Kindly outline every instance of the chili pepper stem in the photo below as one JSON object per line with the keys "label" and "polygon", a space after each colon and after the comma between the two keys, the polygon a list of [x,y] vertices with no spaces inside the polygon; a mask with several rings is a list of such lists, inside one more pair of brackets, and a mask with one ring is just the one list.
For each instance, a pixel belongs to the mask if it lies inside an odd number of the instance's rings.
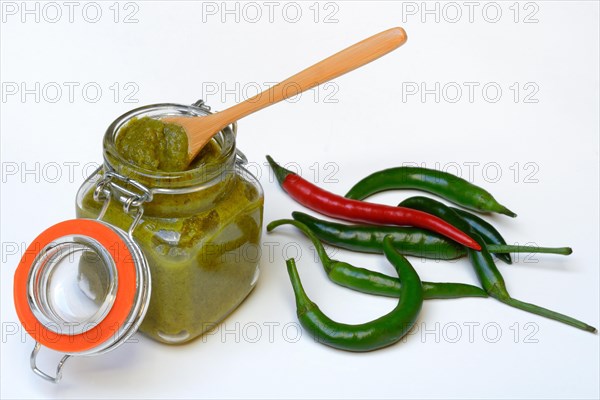
{"label": "chili pepper stem", "polygon": [[292,285],[295,296],[297,309],[297,313],[298,317],[300,317],[307,312],[317,307],[316,304],[311,301],[307,295],[302,285],[297,269],[294,258],[289,258],[291,259],[286,260],[287,271],[291,278],[290,280]]}
{"label": "chili pepper stem", "polygon": [[329,274],[331,270],[332,266],[331,267],[332,262],[331,258],[328,256],[324,247],[320,241],[316,236],[307,226],[302,223],[292,219],[282,219],[273,221],[267,225],[267,231],[270,232],[274,229],[281,225],[288,224],[292,225],[303,232],[312,242],[314,246],[326,272]]}
{"label": "chili pepper stem", "polygon": [[555,247],[557,248],[549,247],[528,246],[512,245],[496,245],[488,244],[487,247],[488,251],[492,253],[538,253],[547,254],[568,255],[572,254],[573,250],[569,247]]}
{"label": "chili pepper stem", "polygon": [[286,169],[281,166],[274,161],[271,156],[267,155],[266,157],[271,167],[274,172],[275,176],[281,186],[283,182],[287,175],[292,174],[293,174],[293,172]]}
{"label": "chili pepper stem", "polygon": [[498,296],[497,299],[506,304],[513,307],[538,315],[564,323],[572,326],[592,333],[596,333],[597,329],[583,322],[568,316],[542,307],[515,299],[511,297]]}

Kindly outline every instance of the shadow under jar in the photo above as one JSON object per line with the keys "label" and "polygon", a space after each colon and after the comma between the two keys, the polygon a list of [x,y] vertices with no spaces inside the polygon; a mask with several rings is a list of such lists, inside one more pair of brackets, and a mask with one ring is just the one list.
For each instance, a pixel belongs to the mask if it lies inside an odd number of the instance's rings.
{"label": "shadow under jar", "polygon": [[[208,109],[200,105],[161,104],[143,107],[129,112],[117,119],[107,130],[103,142],[104,164],[84,182],[77,194],[77,218],[98,218],[105,203],[94,199],[94,193],[97,186],[109,171],[134,181],[152,193],[151,200],[143,203],[143,215],[133,231],[133,238],[141,249],[150,267],[151,283],[151,296],[148,310],[139,330],[159,341],[171,344],[186,342],[211,329],[237,307],[255,286],[258,277],[264,197],[260,184],[243,166],[243,159],[236,150],[236,126],[228,127],[216,135],[193,162],[188,170],[177,172],[152,171],[138,167],[123,158],[117,151],[116,144],[120,129],[132,118],[150,117],[157,118],[178,115],[195,116],[208,115]],[[135,213],[125,212],[123,205],[126,195],[112,188],[101,219],[126,231],[133,224]],[[94,263],[79,263],[79,274],[88,279],[90,292],[105,290],[102,282],[94,278]],[[125,188],[135,194],[138,186],[126,183]]]}

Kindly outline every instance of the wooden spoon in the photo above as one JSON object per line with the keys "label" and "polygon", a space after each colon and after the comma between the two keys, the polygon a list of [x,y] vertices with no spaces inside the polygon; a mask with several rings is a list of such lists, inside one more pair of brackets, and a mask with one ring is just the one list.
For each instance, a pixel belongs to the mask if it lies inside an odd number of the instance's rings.
{"label": "wooden spoon", "polygon": [[366,64],[386,54],[404,44],[407,39],[406,32],[400,26],[382,32],[366,39],[331,56],[247,100],[221,112],[201,117],[172,117],[162,118],[163,121],[180,125],[187,131],[189,142],[189,161],[193,160],[205,144],[209,142],[212,137],[228,125],[248,115],[340,76]]}

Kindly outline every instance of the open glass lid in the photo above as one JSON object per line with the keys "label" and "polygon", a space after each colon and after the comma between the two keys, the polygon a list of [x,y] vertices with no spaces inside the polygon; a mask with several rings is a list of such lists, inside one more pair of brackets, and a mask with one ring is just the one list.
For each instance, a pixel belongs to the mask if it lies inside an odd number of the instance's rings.
{"label": "open glass lid", "polygon": [[[130,228],[129,233],[102,221],[87,219],[75,219],[61,222],[49,228],[37,237],[28,248],[17,267],[14,280],[14,303],[19,318],[26,331],[37,341],[31,357],[31,368],[40,376],[54,382],[60,380],[62,366],[69,357],[75,355],[93,355],[112,350],[127,340],[138,328],[146,312],[150,297],[150,275],[146,260],[137,244],[133,241]],[[42,345],[65,354],[57,369],[54,377],[38,369],[35,362],[37,354]]]}

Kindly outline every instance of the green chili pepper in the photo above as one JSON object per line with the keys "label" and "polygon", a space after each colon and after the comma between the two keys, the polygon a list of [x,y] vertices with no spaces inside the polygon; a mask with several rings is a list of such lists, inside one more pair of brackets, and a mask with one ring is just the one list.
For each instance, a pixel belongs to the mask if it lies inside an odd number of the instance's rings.
{"label": "green chili pepper", "polygon": [[[487,244],[505,245],[507,244],[501,234],[491,224],[479,217],[467,211],[457,208],[449,207],[454,211],[466,222],[467,222],[474,231],[478,233]],[[508,264],[512,264],[512,259],[510,253],[496,253],[495,256],[502,260]]]}
{"label": "green chili pepper", "polygon": [[301,212],[293,212],[292,215],[294,219],[303,223],[320,239],[330,244],[350,250],[371,253],[383,254],[383,240],[386,235],[390,235],[396,249],[405,255],[434,259],[448,260],[460,258],[466,255],[464,247],[436,233],[418,228],[408,227],[361,225],[347,225],[318,219]]}
{"label": "green chili pepper", "polygon": [[355,325],[345,324],[334,321],[325,315],[314,302],[309,299],[302,286],[293,258],[286,261],[287,268],[295,295],[298,319],[303,327],[319,342],[338,349],[357,352],[371,351],[388,346],[397,342],[414,326],[422,306],[423,299],[422,286],[419,276],[407,260],[401,255],[395,251],[389,239],[384,241],[385,255],[395,268],[403,285],[397,305],[391,312],[375,320],[366,323]]}
{"label": "green chili pepper", "polygon": [[414,189],[429,192],[469,209],[482,212],[496,212],[513,217],[517,217],[515,213],[499,203],[489,192],[461,178],[445,172],[425,168],[413,167],[396,167],[373,173],[360,181],[352,187],[345,197],[362,200],[371,195],[382,191],[400,189]]}
{"label": "green chili pepper", "polygon": [[[417,228],[405,227],[370,225],[347,225],[318,219],[300,212],[293,212],[292,215],[294,219],[306,225],[320,240],[339,247],[355,251],[371,253],[383,253],[383,239],[386,235],[390,235],[396,249],[405,255],[441,260],[447,260],[456,259],[467,255],[465,248],[453,241],[435,233]],[[565,255],[571,254],[572,250],[567,247],[555,248],[531,246],[497,245],[488,245],[488,251],[495,253],[545,253]]]}
{"label": "green chili pepper", "polygon": [[435,200],[423,197],[417,196],[408,199],[402,202],[402,206],[417,209],[434,215],[442,219],[467,233],[477,241],[482,247],[482,251],[471,251],[467,248],[468,256],[483,288],[489,295],[510,306],[558,321],[591,332],[595,332],[596,328],[592,327],[585,323],[568,316],[528,303],[513,299],[508,293],[505,282],[492,257],[483,238],[472,229],[467,229],[465,221],[449,207]]}
{"label": "green chili pepper", "polygon": [[[367,269],[356,267],[348,263],[331,259],[327,254],[321,242],[305,224],[294,220],[282,219],[271,222],[267,226],[267,231],[271,231],[279,226],[287,224],[294,226],[305,234],[312,242],[323,266],[330,280],[339,285],[358,291],[371,294],[392,297],[399,297],[402,292],[402,285],[400,279]],[[423,295],[425,299],[447,299],[467,297],[488,297],[485,291],[478,287],[471,285],[459,283],[445,283],[423,282]]]}

